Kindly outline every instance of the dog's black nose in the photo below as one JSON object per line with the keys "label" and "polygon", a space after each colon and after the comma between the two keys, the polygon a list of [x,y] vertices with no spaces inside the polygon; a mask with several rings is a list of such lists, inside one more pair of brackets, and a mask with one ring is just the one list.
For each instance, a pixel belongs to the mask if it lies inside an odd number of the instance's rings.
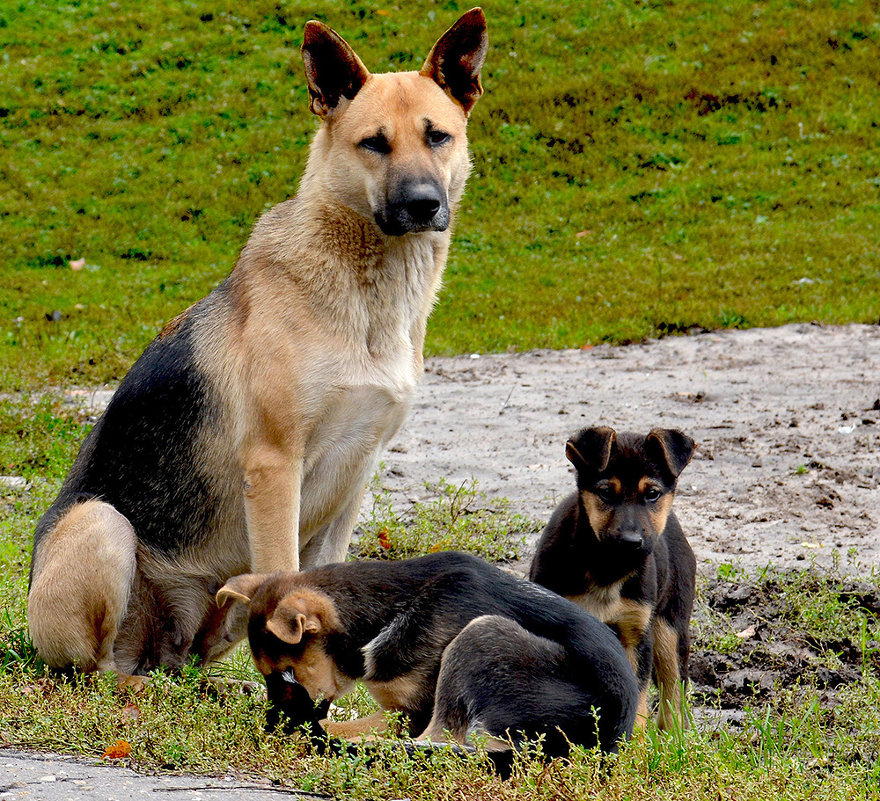
{"label": "dog's black nose", "polygon": [[618,538],[621,543],[633,546],[641,546],[643,542],[643,536],[641,532],[636,530],[630,530],[621,532]]}
{"label": "dog's black nose", "polygon": [[411,219],[415,222],[428,223],[441,208],[441,197],[432,186],[427,185],[423,193],[413,198],[406,203],[406,210]]}
{"label": "dog's black nose", "polygon": [[445,192],[436,180],[409,180],[400,183],[388,197],[384,208],[376,212],[376,221],[383,232],[390,235],[398,236],[408,233],[430,230],[443,231],[448,227],[450,216]]}

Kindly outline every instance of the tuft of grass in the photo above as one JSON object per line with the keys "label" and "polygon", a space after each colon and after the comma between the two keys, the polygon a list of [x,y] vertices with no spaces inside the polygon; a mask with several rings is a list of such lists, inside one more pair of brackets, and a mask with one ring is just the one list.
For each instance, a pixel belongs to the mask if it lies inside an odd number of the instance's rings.
{"label": "tuft of grass", "polygon": [[490,498],[478,488],[476,478],[457,485],[443,480],[425,485],[434,499],[427,502],[415,502],[406,515],[398,514],[393,508],[389,493],[380,487],[377,476],[372,485],[373,503],[371,516],[358,529],[352,551],[354,558],[403,559],[439,551],[459,550],[474,553],[490,561],[499,562],[515,561],[523,557],[527,534],[539,532],[542,524],[510,512],[508,498]]}

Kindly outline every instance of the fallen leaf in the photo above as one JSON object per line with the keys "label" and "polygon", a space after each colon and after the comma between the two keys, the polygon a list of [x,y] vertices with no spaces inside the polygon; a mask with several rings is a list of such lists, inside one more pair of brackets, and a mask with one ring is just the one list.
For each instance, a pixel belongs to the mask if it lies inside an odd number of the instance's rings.
{"label": "fallen leaf", "polygon": [[131,746],[126,740],[118,740],[115,744],[107,747],[104,752],[103,758],[108,759],[120,759],[129,756],[131,752]]}
{"label": "fallen leaf", "polygon": [[576,233],[575,236],[578,238],[589,236],[593,233],[592,230],[586,229],[588,230],[583,230]]}
{"label": "fallen leaf", "polygon": [[377,9],[376,12],[377,15],[387,17],[391,16],[391,12],[385,9]]}
{"label": "fallen leaf", "polygon": [[736,633],[736,636],[741,639],[748,639],[754,636],[756,632],[756,629],[754,625],[752,625],[739,632]]}
{"label": "fallen leaf", "polygon": [[390,550],[392,546],[388,534],[389,534],[388,529],[384,528],[380,530],[378,535],[379,545],[386,550]]}
{"label": "fallen leaf", "polygon": [[70,268],[74,271],[80,271],[85,267],[86,263],[85,257],[77,260],[72,260],[69,262]]}
{"label": "fallen leaf", "polygon": [[128,704],[123,707],[121,714],[123,721],[136,721],[140,719],[141,715],[140,709],[134,704]]}

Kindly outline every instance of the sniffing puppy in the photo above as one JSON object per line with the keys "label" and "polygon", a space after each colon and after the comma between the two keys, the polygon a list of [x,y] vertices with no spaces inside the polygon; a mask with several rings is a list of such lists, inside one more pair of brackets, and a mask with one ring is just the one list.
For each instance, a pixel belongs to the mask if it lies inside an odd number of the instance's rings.
{"label": "sniffing puppy", "polygon": [[156,666],[178,667],[191,658],[205,663],[219,658],[244,636],[244,619],[214,605],[215,592],[231,576],[251,571],[292,570],[344,559],[367,482],[380,452],[404,420],[422,372],[426,322],[439,288],[450,242],[450,227],[470,170],[466,131],[468,115],[481,94],[480,72],[488,45],[484,14],[472,8],[438,40],[419,71],[372,75],[346,41],[320,21],[306,23],[302,53],[312,112],[320,119],[297,195],[262,215],[229,277],[210,294],[169,323],[134,364],[85,442],[53,505],[40,520],[35,533],[28,604],[29,629],[39,655],[51,666],[143,675]]}
{"label": "sniffing puppy", "polygon": [[584,429],[566,443],[566,455],[577,470],[577,490],[558,506],[541,536],[530,570],[530,579],[570,599],[615,629],[638,678],[640,692],[638,714],[642,721],[647,718],[647,691],[652,672],[659,691],[658,727],[669,728],[675,718],[681,721],[683,685],[687,683],[690,642],[689,627],[695,592],[696,560],[671,507],[677,478],[691,459],[695,445],[691,438],[676,430],[654,429],[646,436],[602,427]]}
{"label": "sniffing puppy", "polygon": [[[301,708],[306,695],[315,704],[344,696],[359,678],[383,709],[401,711],[408,717],[411,736],[443,743],[447,733],[460,744],[474,731],[490,737],[488,749],[503,750],[543,736],[546,755],[565,755],[571,743],[615,751],[620,740],[630,736],[636,712],[637,685],[623,649],[608,627],[569,601],[467,554],[441,553],[399,562],[353,562],[320,567],[305,572],[233,577],[217,594],[218,605],[237,600],[247,604],[249,638],[255,664],[265,678],[274,721],[282,711],[314,727],[314,715]],[[346,723],[327,724],[330,735],[355,738],[384,725],[382,714]]]}

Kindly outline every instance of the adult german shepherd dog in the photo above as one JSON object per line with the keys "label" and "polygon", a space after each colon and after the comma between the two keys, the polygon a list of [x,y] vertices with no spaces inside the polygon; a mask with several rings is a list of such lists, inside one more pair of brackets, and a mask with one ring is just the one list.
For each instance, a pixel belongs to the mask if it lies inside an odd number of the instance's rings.
{"label": "adult german shepherd dog", "polygon": [[422,372],[425,329],[446,262],[452,220],[468,175],[467,116],[482,92],[480,73],[487,49],[485,17],[479,8],[469,11],[437,41],[419,72],[372,75],[344,39],[319,21],[306,23],[302,52],[313,112],[321,119],[298,194],[260,217],[230,276],[210,294],[169,323],[135,363],[85,442],[55,501],[36,527],[27,616],[37,652],[50,666],[142,674],[159,665],[177,667],[193,656],[204,662],[219,658],[246,633],[243,605],[216,607],[214,594],[231,576],[251,572],[291,571],[344,559],[368,478],[384,445],[401,425]]}

